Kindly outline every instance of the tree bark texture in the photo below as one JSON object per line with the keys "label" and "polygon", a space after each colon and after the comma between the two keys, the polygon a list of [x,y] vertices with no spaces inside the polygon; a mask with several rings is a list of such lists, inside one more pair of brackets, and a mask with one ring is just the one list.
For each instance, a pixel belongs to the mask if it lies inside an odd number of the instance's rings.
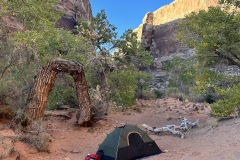
{"label": "tree bark texture", "polygon": [[45,66],[42,69],[40,73],[36,78],[33,86],[29,94],[26,107],[24,111],[26,118],[24,123],[28,125],[29,124],[30,124],[32,120],[38,120],[43,116],[48,97],[51,90],[55,82],[58,73],[62,72],[67,73],[69,73],[73,78],[75,82],[76,88],[76,92],[79,103],[79,107],[80,117],[77,118],[78,124],[82,124],[90,121],[92,116],[92,108],[88,91],[87,81],[86,81],[84,72],[83,68],[81,64],[75,61],[71,61],[58,58],[49,63]]}

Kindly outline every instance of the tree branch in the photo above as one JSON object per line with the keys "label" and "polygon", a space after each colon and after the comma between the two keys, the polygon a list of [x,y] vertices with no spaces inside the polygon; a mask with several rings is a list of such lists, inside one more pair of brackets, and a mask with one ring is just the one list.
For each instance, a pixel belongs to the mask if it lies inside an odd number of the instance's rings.
{"label": "tree branch", "polygon": [[221,54],[223,53],[216,51],[214,51],[212,52],[221,58],[228,60],[231,64],[238,66],[240,69],[240,62],[237,62],[233,59],[225,54]]}

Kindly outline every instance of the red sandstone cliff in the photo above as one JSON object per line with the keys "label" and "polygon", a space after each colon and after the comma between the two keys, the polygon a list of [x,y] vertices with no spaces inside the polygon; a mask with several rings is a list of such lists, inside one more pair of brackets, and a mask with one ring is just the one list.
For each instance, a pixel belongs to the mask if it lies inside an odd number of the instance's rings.
{"label": "red sandstone cliff", "polygon": [[[163,24],[180,18],[184,18],[184,16],[194,11],[197,12],[200,10],[207,9],[211,6],[215,6],[218,4],[218,0],[176,0],[168,5],[167,5],[160,8],[154,12],[153,13],[153,23],[152,23],[154,26]],[[139,27],[134,30],[138,35],[140,41],[142,34],[142,32],[143,25],[144,23],[145,25],[148,13],[147,13],[143,19],[143,23],[141,24],[140,23]]]}

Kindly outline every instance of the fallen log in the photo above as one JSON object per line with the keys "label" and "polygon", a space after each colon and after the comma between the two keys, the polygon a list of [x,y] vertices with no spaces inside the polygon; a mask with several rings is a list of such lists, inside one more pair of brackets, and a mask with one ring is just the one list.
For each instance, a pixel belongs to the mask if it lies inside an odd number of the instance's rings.
{"label": "fallen log", "polygon": [[161,128],[151,127],[145,124],[142,124],[142,127],[152,132],[157,133],[165,132],[169,132],[175,135],[179,135],[183,140],[185,137],[184,133],[180,132],[182,131],[186,131],[194,127],[199,123],[199,119],[198,119],[194,122],[190,122],[189,120],[184,117],[180,117],[181,120],[182,118],[182,121],[180,125],[179,126],[175,125],[165,125],[162,127]]}

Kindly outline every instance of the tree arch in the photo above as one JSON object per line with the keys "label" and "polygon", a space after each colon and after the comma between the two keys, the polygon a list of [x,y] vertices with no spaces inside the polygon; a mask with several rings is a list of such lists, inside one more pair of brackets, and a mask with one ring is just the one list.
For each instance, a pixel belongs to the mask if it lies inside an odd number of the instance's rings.
{"label": "tree arch", "polygon": [[67,73],[69,73],[73,78],[75,82],[77,98],[79,102],[79,112],[76,117],[76,118],[80,125],[82,125],[91,120],[92,114],[92,108],[88,91],[87,81],[86,81],[84,72],[83,68],[81,64],[75,61],[71,61],[58,58],[50,62],[45,66],[43,67],[41,71],[36,78],[33,86],[29,94],[26,107],[24,111],[25,115],[25,119],[23,124],[28,125],[31,123],[31,120],[37,120],[41,118],[43,116],[49,94],[55,82],[58,73],[62,72]]}

